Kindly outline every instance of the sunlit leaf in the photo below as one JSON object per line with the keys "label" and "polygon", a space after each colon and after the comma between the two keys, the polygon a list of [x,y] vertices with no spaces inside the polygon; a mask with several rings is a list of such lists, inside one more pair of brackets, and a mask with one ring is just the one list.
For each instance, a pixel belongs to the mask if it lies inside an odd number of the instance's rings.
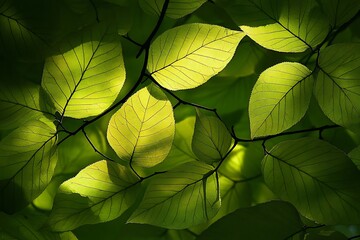
{"label": "sunlit leaf", "polygon": [[348,154],[348,155],[358,168],[360,171],[360,146],[358,146],[349,153]]}
{"label": "sunlit leaf", "polygon": [[64,231],[71,230],[83,225],[110,221],[118,217],[132,205],[136,196],[136,192],[139,180],[134,173],[123,166],[113,162],[103,160],[93,164],[80,171],[75,177],[68,180],[60,186],[60,192],[55,199],[53,210],[50,215],[49,224],[52,230],[57,231]]}
{"label": "sunlit leaf", "polygon": [[263,172],[265,181],[272,190],[282,199],[289,201],[298,209],[301,214],[310,219],[323,224],[353,224],[360,223],[360,175],[358,170],[349,158],[344,153],[328,143],[320,140],[309,138],[301,138],[301,139],[285,141],[278,144],[267,154],[263,161]]}
{"label": "sunlit leaf", "polygon": [[[183,17],[193,12],[197,9],[204,3],[207,1],[205,0],[170,0],[166,11],[166,16],[176,19]],[[153,14],[160,15],[165,0],[140,0],[139,3],[142,8],[145,12]]]}
{"label": "sunlit leaf", "polygon": [[196,225],[206,221],[213,217],[219,209],[220,205],[220,200],[218,184],[213,167],[201,162],[188,162],[166,173],[155,176],[151,181],[148,186],[142,201],[139,206],[132,215],[129,220],[130,223],[145,223],[168,228],[177,229],[181,229]]}
{"label": "sunlit leaf", "polygon": [[250,125],[252,138],[262,136],[277,134],[293,126],[304,116],[309,105],[312,94],[313,79],[311,71],[305,66],[299,63],[284,62],[269,68],[262,73],[256,83],[252,91],[250,99],[249,108]]}
{"label": "sunlit leaf", "polygon": [[16,82],[5,83],[1,85],[0,92],[0,110],[1,114],[0,123],[0,129],[8,129],[17,127],[22,124],[28,121],[41,116],[45,113],[52,114],[47,112],[41,104],[41,93],[42,95],[41,87],[29,82],[22,81],[24,82],[14,81]]}
{"label": "sunlit leaf", "polygon": [[33,200],[46,188],[52,177],[57,159],[56,149],[55,142],[56,144],[55,127],[51,121],[45,119],[28,122],[16,129],[0,141],[0,208],[9,214],[25,206]]}
{"label": "sunlit leaf", "polygon": [[109,27],[100,24],[89,29],[83,30],[80,34],[72,36],[64,46],[63,53],[47,58],[45,63],[42,82],[42,86],[49,95],[54,103],[57,110],[64,116],[76,118],[83,118],[100,114],[105,110],[113,103],[121,89],[125,80],[125,71],[120,40],[118,36],[109,30]]}
{"label": "sunlit leaf", "polygon": [[[279,201],[273,201],[252,207],[239,209],[236,211],[224,217],[212,225],[200,235],[199,240],[206,240],[219,239],[220,235],[222,239],[232,240],[239,239],[255,240],[278,239],[287,239],[292,234],[298,231],[303,227],[297,211],[291,204]],[[299,234],[295,239],[301,240],[301,234]]]}
{"label": "sunlit leaf", "polygon": [[154,84],[142,89],[129,98],[120,109],[112,117],[110,121],[107,136],[110,145],[121,159],[132,163],[139,166],[150,167],[155,165],[163,161],[170,151],[174,136],[175,130],[175,125],[172,106],[166,95],[158,88]]}
{"label": "sunlit leaf", "polygon": [[350,20],[351,18],[355,16],[360,9],[360,6],[359,1],[355,0],[316,0],[320,3],[319,5],[324,9],[324,13],[325,13],[329,16],[331,25],[334,27],[338,27]]}
{"label": "sunlit leaf", "polygon": [[285,1],[279,0],[236,0],[234,1],[228,1],[225,7],[234,20],[249,37],[262,46],[269,49],[282,52],[302,52],[308,49],[313,49],[324,40],[327,35],[329,27],[326,19],[316,5],[316,1],[310,0],[304,0],[300,1],[296,0]]}
{"label": "sunlit leaf", "polygon": [[359,130],[360,128],[360,75],[360,44],[350,44],[338,44],[330,46],[320,52],[319,63],[320,70],[316,81],[315,92],[319,105],[327,117],[335,123],[347,127]]}
{"label": "sunlit leaf", "polygon": [[149,59],[147,69],[156,80],[164,87],[171,90],[177,90],[194,88],[204,83],[219,72],[226,66],[233,56],[236,49],[240,41],[244,37],[244,33],[224,28],[216,25],[200,24],[195,23],[181,26],[168,30],[157,38],[150,46]]}
{"label": "sunlit leaf", "polygon": [[229,149],[231,144],[232,138],[228,130],[224,124],[220,119],[215,116],[208,116],[204,114],[199,110],[197,113],[195,128],[192,141],[192,150],[200,160],[210,164],[214,162],[219,161],[224,158],[227,153]]}

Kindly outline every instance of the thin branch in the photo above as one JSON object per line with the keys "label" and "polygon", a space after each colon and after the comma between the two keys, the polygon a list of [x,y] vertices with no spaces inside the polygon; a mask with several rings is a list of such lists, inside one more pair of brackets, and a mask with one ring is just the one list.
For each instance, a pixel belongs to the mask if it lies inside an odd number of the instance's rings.
{"label": "thin branch", "polygon": [[88,142],[94,150],[97,153],[107,160],[114,162],[115,162],[114,160],[108,157],[99,151],[92,142],[90,138],[88,136],[85,130],[86,129],[82,129],[83,134]]}
{"label": "thin branch", "polygon": [[165,1],[162,8],[159,18],[155,27],[145,42],[142,46],[137,55],[136,56],[137,59],[142,53],[145,49],[148,49],[152,40],[155,36],[160,27],[163,20],[165,16],[166,11],[169,3],[169,0],[165,0]]}
{"label": "thin branch", "polygon": [[355,15],[348,21],[339,27],[339,28],[332,32],[332,34],[329,38],[328,43],[330,46],[338,34],[342,32],[350,25],[359,17],[360,17],[360,10],[359,10],[356,15]]}
{"label": "thin branch", "polygon": [[356,239],[359,238],[360,240],[360,235],[354,235],[356,236],[349,237],[348,240]]}
{"label": "thin branch", "polygon": [[123,37],[123,38],[140,47],[141,47],[143,46],[139,43],[133,40],[133,39],[128,36],[128,34],[121,37]]}
{"label": "thin branch", "polygon": [[322,224],[321,225],[313,226],[307,226],[305,225],[304,227],[288,236],[283,239],[286,240],[287,240],[298,234],[302,232],[306,232],[309,229],[313,229],[320,228],[325,226],[327,225]]}
{"label": "thin branch", "polygon": [[96,18],[97,23],[100,23],[98,12],[97,8],[93,0],[89,0],[94,10]]}

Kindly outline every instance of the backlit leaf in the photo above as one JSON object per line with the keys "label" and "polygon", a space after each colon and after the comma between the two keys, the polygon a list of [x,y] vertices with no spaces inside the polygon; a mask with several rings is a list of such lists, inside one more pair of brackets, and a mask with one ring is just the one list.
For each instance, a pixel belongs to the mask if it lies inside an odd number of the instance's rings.
{"label": "backlit leaf", "polygon": [[[166,16],[176,19],[183,17],[193,12],[197,9],[204,3],[207,1],[205,0],[170,0],[166,11]],[[153,14],[160,15],[165,0],[140,0],[139,3],[142,8],[145,12]]]}
{"label": "backlit leaf", "polygon": [[145,223],[172,229],[182,229],[202,223],[212,218],[218,212],[220,205],[220,201],[218,181],[215,175],[213,167],[204,163],[195,161],[184,164],[168,172],[155,176],[151,181],[148,186],[143,199],[139,206],[132,215],[129,220],[130,223]]}
{"label": "backlit leaf", "polygon": [[301,0],[303,1],[293,0],[286,1],[278,0],[237,0],[229,2],[224,6],[228,11],[234,20],[249,37],[262,46],[269,49],[282,52],[303,52],[308,49],[313,49],[324,40],[327,35],[329,27],[326,19],[319,10],[315,0]]}
{"label": "backlit leaf", "polygon": [[144,167],[151,167],[163,161],[169,153],[174,138],[175,130],[175,124],[172,106],[164,93],[154,84],[140,90],[129,98],[124,104],[112,117],[109,123],[107,137],[110,144],[120,158],[125,161],[131,162],[136,165]]}
{"label": "backlit leaf", "polygon": [[197,115],[196,119],[195,128],[192,141],[192,150],[200,160],[210,164],[216,161],[219,161],[224,158],[227,153],[229,149],[231,144],[232,138],[228,130],[224,124],[221,120],[215,116],[208,116],[204,114],[197,110]]}
{"label": "backlit leaf", "polygon": [[[282,239],[288,239],[287,237],[301,229],[302,225],[298,212],[291,204],[279,201],[270,202],[247,208],[242,208],[222,218],[213,224],[199,236],[198,240],[212,240],[218,239],[221,235],[221,239],[232,240],[242,239],[253,240]],[[299,235],[293,239],[303,239]]]}
{"label": "backlit leaf", "polygon": [[244,33],[224,28],[216,25],[200,24],[195,23],[193,24],[188,24],[173,28],[160,35],[150,46],[149,59],[147,69],[160,85],[170,90],[175,90],[190,89],[199,86],[207,81],[213,76],[220,72],[229,62],[233,56],[236,49],[240,41],[244,37]]}
{"label": "backlit leaf", "polygon": [[277,134],[295,125],[305,114],[308,108],[312,94],[313,81],[312,72],[305,66],[299,63],[284,62],[269,68],[261,74],[254,87],[251,94],[249,106],[249,111],[251,134],[252,138],[262,136]]}
{"label": "backlit leaf", "polygon": [[358,168],[360,171],[360,146],[358,146],[349,153],[348,154],[348,155]]}
{"label": "backlit leaf", "polygon": [[320,71],[319,71],[315,86],[315,92],[319,105],[327,117],[335,123],[343,126],[360,130],[360,64],[360,44],[355,43],[351,44],[345,43],[347,44],[338,44],[330,46],[320,52],[319,63]]}
{"label": "backlit leaf", "polygon": [[41,117],[43,113],[47,113],[41,105],[41,87],[34,84],[30,82],[16,82],[6,83],[1,85],[0,90],[0,110],[1,114],[0,123],[0,129],[8,129],[17,127],[22,124],[34,118]]}
{"label": "backlit leaf", "polygon": [[109,28],[102,25],[96,25],[95,27],[82,31],[80,35],[73,35],[64,47],[62,54],[52,56],[46,59],[43,75],[42,85],[45,90],[50,96],[55,105],[56,109],[64,116],[76,118],[83,118],[100,114],[105,110],[113,103],[121,89],[125,80],[125,71],[120,40],[118,35],[110,32]]}
{"label": "backlit leaf", "polygon": [[57,160],[56,148],[55,144],[56,142],[55,127],[53,123],[47,119],[43,119],[28,122],[16,129],[0,141],[0,208],[9,214],[24,207],[38,196],[44,190],[51,180]]}
{"label": "backlit leaf", "polygon": [[263,160],[263,172],[265,181],[272,190],[282,199],[291,202],[299,211],[304,216],[319,223],[328,224],[356,224],[360,223],[360,175],[358,170],[349,158],[344,153],[328,143],[317,139],[307,138],[296,139],[282,142],[275,146]]}
{"label": "backlit leaf", "polygon": [[113,162],[102,160],[91,165],[80,171],[75,177],[68,180],[60,186],[60,193],[56,196],[53,210],[50,215],[49,224],[52,230],[57,231],[64,231],[71,230],[83,225],[110,221],[118,217],[132,205],[136,196],[136,191],[138,188],[138,178],[129,170],[123,166]]}

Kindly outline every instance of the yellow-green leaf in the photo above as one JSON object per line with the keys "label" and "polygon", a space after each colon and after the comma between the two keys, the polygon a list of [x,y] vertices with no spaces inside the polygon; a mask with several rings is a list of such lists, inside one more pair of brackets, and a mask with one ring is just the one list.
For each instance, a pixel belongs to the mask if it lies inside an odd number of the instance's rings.
{"label": "yellow-green leaf", "polygon": [[214,25],[193,23],[195,24],[188,24],[173,28],[163,33],[151,44],[149,54],[149,60],[147,68],[156,81],[164,87],[170,90],[175,90],[190,89],[199,86],[207,81],[213,76],[220,72],[229,62],[232,58],[240,40],[244,37],[244,33],[228,29]]}
{"label": "yellow-green leaf", "polygon": [[24,207],[38,196],[46,187],[49,183],[53,175],[57,159],[56,148],[56,129],[53,123],[49,120],[45,119],[30,121],[21,126],[2,139],[0,143],[0,208],[7,213],[12,213]]}
{"label": "yellow-green leaf", "polygon": [[167,228],[178,229],[182,229],[202,223],[214,217],[220,207],[220,198],[218,182],[212,166],[197,161],[184,164],[168,172],[154,176],[148,186],[143,199],[139,206],[131,216],[129,220],[130,223],[143,223],[150,224]]}
{"label": "yellow-green leaf", "polygon": [[[177,19],[185,16],[193,12],[197,9],[204,3],[207,1],[205,0],[169,0],[168,6],[166,12],[166,16],[171,17],[169,18]],[[153,14],[160,15],[165,0],[140,0],[139,3],[142,8],[145,12]]]}
{"label": "yellow-green leaf", "polygon": [[334,123],[360,131],[360,49],[360,43],[347,44],[338,44],[330,46],[320,52],[319,63],[320,72],[319,71],[315,86],[315,95],[321,108],[327,117]]}
{"label": "yellow-green leaf", "polygon": [[114,114],[110,120],[107,134],[107,138],[110,145],[121,159],[139,166],[146,167],[151,167],[163,161],[169,153],[174,138],[175,130],[175,123],[172,106],[164,93],[156,86],[152,84],[140,90],[129,98],[119,110]]}
{"label": "yellow-green leaf", "polygon": [[266,184],[282,199],[291,202],[303,216],[320,223],[332,225],[341,224],[360,224],[360,176],[359,171],[354,164],[346,155],[346,154],[325,141],[311,138],[300,138],[300,139],[285,141],[278,144],[267,154],[263,160],[262,168]]}
{"label": "yellow-green leaf", "polygon": [[114,102],[124,83],[125,79],[125,71],[120,40],[118,35],[110,31],[108,27],[100,24],[88,29],[84,30],[79,34],[69,37],[69,41],[64,46],[61,54],[55,55],[46,59],[43,74],[42,85],[45,90],[50,96],[57,110],[61,115],[76,118],[83,118],[100,114],[105,110]]}
{"label": "yellow-green leaf", "polygon": [[204,114],[197,110],[197,115],[193,137],[192,142],[192,149],[193,151],[200,161],[203,161],[209,164],[211,164],[216,161],[219,161],[223,159],[227,153],[229,149],[231,144],[232,138],[228,130],[224,124],[220,119],[215,116],[208,116]]}
{"label": "yellow-green leaf", "polygon": [[282,52],[303,52],[308,49],[313,49],[324,40],[328,33],[329,29],[329,25],[326,18],[318,8],[316,1],[310,0],[290,0],[286,1],[280,0],[235,0],[230,3],[224,5],[234,20],[246,34],[253,40],[265,48]]}
{"label": "yellow-green leaf", "polygon": [[91,165],[82,170],[74,177],[63,183],[60,187],[60,193],[56,196],[53,209],[48,223],[53,231],[64,231],[71,230],[86,224],[93,224],[110,221],[118,217],[131,206],[136,198],[136,192],[139,180],[132,171],[117,163],[109,161],[102,160]]}
{"label": "yellow-green leaf", "polygon": [[313,82],[312,72],[305,66],[299,63],[284,62],[271,67],[266,70],[261,74],[254,87],[251,94],[249,106],[249,111],[251,134],[252,138],[257,137],[271,135],[279,133],[291,127],[299,121],[305,114],[308,108],[312,94]]}

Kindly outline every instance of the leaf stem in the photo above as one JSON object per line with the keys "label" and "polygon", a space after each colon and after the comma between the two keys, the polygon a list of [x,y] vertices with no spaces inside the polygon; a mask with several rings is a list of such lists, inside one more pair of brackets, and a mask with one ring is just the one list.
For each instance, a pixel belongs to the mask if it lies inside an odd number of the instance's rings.
{"label": "leaf stem", "polygon": [[82,129],[83,134],[88,142],[94,150],[97,153],[107,160],[112,161],[110,162],[115,162],[114,160],[108,157],[99,151],[92,142],[90,138],[88,136],[85,130],[86,129]]}

